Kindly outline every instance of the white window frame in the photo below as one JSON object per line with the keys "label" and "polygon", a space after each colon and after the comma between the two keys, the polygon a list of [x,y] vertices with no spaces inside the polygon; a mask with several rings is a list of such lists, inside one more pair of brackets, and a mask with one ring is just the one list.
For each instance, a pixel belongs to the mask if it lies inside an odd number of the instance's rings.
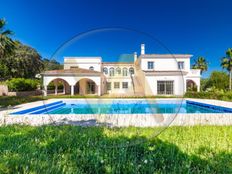
{"label": "white window frame", "polygon": [[[181,70],[185,69],[185,66],[184,61],[179,61],[177,62],[178,66],[178,69]],[[182,63],[182,67],[180,66]]]}
{"label": "white window frame", "polygon": [[122,74],[123,72],[123,76],[128,76],[128,70],[125,66],[122,71],[123,71]]}
{"label": "white window frame", "polygon": [[[114,89],[120,89],[120,82],[114,82]],[[119,85],[116,85],[117,84]]]}
{"label": "white window frame", "polygon": [[[122,88],[124,89],[128,89],[128,82],[122,82]],[[126,83],[126,87],[124,86]]]}
{"label": "white window frame", "polygon": [[148,61],[147,64],[147,69],[150,70],[154,70],[154,62],[152,61]]}
{"label": "white window frame", "polygon": [[109,69],[109,76],[114,76],[115,74],[114,70],[115,71],[116,70],[112,67],[110,68]]}

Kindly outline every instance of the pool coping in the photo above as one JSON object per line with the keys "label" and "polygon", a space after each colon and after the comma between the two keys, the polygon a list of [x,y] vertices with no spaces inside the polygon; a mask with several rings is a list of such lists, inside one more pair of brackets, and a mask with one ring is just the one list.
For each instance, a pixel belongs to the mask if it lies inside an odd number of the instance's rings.
{"label": "pool coping", "polygon": [[[111,99],[72,99],[67,98],[63,99],[51,99],[23,104],[16,106],[9,110],[0,112],[0,125],[17,124],[24,124],[36,126],[47,125],[52,125],[69,124],[73,125],[94,126],[103,125],[123,127],[126,126],[151,127],[158,126],[181,126],[204,125],[232,125],[232,113],[193,113],[165,114],[50,114],[38,114],[32,115],[28,114],[20,115],[9,115],[9,113],[13,111],[16,112],[20,110],[38,106],[45,103],[46,104],[62,100],[83,100],[87,101],[108,100],[113,100]],[[219,106],[223,107],[232,108],[232,102],[228,102],[216,100],[201,99],[181,98],[160,98],[154,99],[145,99],[148,100],[176,100],[180,100],[178,101],[187,100],[192,101]],[[116,100],[145,100],[141,98],[137,99],[122,99],[116,98]]]}

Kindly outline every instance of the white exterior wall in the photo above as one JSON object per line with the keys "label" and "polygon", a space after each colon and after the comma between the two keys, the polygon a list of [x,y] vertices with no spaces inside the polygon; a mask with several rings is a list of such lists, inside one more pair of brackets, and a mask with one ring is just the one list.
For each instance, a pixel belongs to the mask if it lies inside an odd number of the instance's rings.
{"label": "white exterior wall", "polygon": [[[133,64],[120,64],[122,65],[114,64],[109,64],[111,65],[104,64],[102,68],[106,67],[108,70],[108,74],[106,74],[102,73],[106,76],[106,81],[109,82],[111,82],[111,90],[108,90],[107,93],[114,94],[121,93],[119,94],[133,93],[133,87],[131,78],[129,72],[129,68],[134,68]],[[110,68],[114,68],[115,71],[114,76],[110,76],[109,74],[109,70]],[[120,88],[118,89],[114,89],[114,82],[119,82],[120,84]],[[122,82],[128,82],[128,88],[122,88]],[[123,76],[123,68],[127,68],[127,76]],[[116,68],[119,68],[117,67],[121,68],[121,74],[118,75],[116,72]]]}
{"label": "white exterior wall", "polygon": [[[185,91],[184,88],[185,88],[185,84],[184,77],[179,75],[177,76],[146,76],[145,79],[145,95],[158,95],[157,92],[157,81],[173,81],[173,95],[183,95]],[[147,92],[151,90],[152,94]],[[149,88],[150,90],[148,90]]]}
{"label": "white exterior wall", "polygon": [[[140,56],[141,63],[140,66],[143,71],[145,71],[145,95],[157,95],[157,81],[173,81],[174,83],[174,90],[173,88],[174,95],[183,95],[186,91],[186,80],[190,80],[194,81],[197,86],[199,92],[200,88],[200,70],[192,70],[190,66],[190,58],[192,55],[161,55],[153,54],[155,55],[150,54],[152,55],[144,55]],[[183,75],[173,75],[172,72],[169,73],[168,71],[180,71],[178,67],[178,62],[184,62],[184,69],[180,69],[183,71]],[[146,71],[164,71],[168,74],[166,75],[157,75],[149,76],[151,75],[146,75]],[[154,69],[148,69],[148,62],[154,62]]]}
{"label": "white exterior wall", "polygon": [[189,71],[190,69],[190,59],[184,58],[152,58],[144,58],[146,59],[141,59],[141,69],[145,71],[152,71],[148,69],[148,62],[154,62],[154,69],[152,70],[159,71],[174,71],[179,70],[178,67],[178,61],[183,61],[184,63],[184,69],[181,70],[185,71]]}
{"label": "white exterior wall", "polygon": [[92,65],[93,66],[95,71],[97,71],[101,72],[101,65],[102,61],[101,57],[65,57],[64,60],[64,69],[70,69],[72,67],[77,67],[85,69],[89,69]]}
{"label": "white exterior wall", "polygon": [[[121,93],[121,94],[132,93],[133,91],[133,87],[132,83],[131,78],[125,77],[127,78],[109,78],[108,77],[107,82],[111,82],[111,90],[107,91],[108,93],[112,94],[116,93],[114,94]],[[128,82],[128,88],[126,89],[122,88],[122,82]],[[120,87],[119,89],[115,89],[114,86],[114,82],[118,82],[120,83]]]}

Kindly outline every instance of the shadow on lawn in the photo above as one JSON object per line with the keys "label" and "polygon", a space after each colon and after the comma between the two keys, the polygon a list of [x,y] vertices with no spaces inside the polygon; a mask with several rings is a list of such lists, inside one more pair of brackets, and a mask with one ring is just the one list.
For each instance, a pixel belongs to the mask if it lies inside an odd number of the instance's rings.
{"label": "shadow on lawn", "polygon": [[86,127],[91,126],[104,126],[111,127],[112,125],[112,124],[104,122],[105,123],[101,123],[99,122],[95,119],[91,119],[85,120],[75,121],[65,118],[62,119],[57,121],[55,121],[47,125],[54,126],[60,125],[59,126],[65,125],[80,126],[84,127],[88,126]]}
{"label": "shadow on lawn", "polygon": [[[155,173],[153,172],[162,173],[229,173],[232,171],[231,164],[232,154],[226,152],[217,154],[204,160],[195,155],[189,155],[182,152],[176,145],[161,140],[157,138],[151,139],[144,137],[135,136],[130,138],[122,135],[117,137],[115,136],[106,135],[104,127],[85,127],[63,126],[46,126],[34,128],[25,126],[6,127],[7,131],[3,132],[4,128],[0,128],[0,173],[14,173],[17,171],[20,173]],[[144,142],[133,146],[117,147],[113,147],[119,143],[132,143],[139,140]],[[200,148],[198,155],[206,153],[209,149]],[[106,148],[110,146],[114,148]]]}

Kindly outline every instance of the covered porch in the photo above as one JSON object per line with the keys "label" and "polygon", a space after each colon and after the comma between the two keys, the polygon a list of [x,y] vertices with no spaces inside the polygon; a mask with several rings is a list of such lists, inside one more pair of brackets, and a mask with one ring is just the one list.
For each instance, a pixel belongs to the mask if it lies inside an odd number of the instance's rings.
{"label": "covered porch", "polygon": [[[91,70],[87,70],[78,68],[74,69],[62,70],[47,71],[43,73],[43,80],[44,96],[51,95],[72,95],[70,96],[77,95],[97,95],[99,96],[103,94],[103,91],[101,87],[102,85],[102,74],[99,72]],[[51,91],[51,86],[53,87]]]}

